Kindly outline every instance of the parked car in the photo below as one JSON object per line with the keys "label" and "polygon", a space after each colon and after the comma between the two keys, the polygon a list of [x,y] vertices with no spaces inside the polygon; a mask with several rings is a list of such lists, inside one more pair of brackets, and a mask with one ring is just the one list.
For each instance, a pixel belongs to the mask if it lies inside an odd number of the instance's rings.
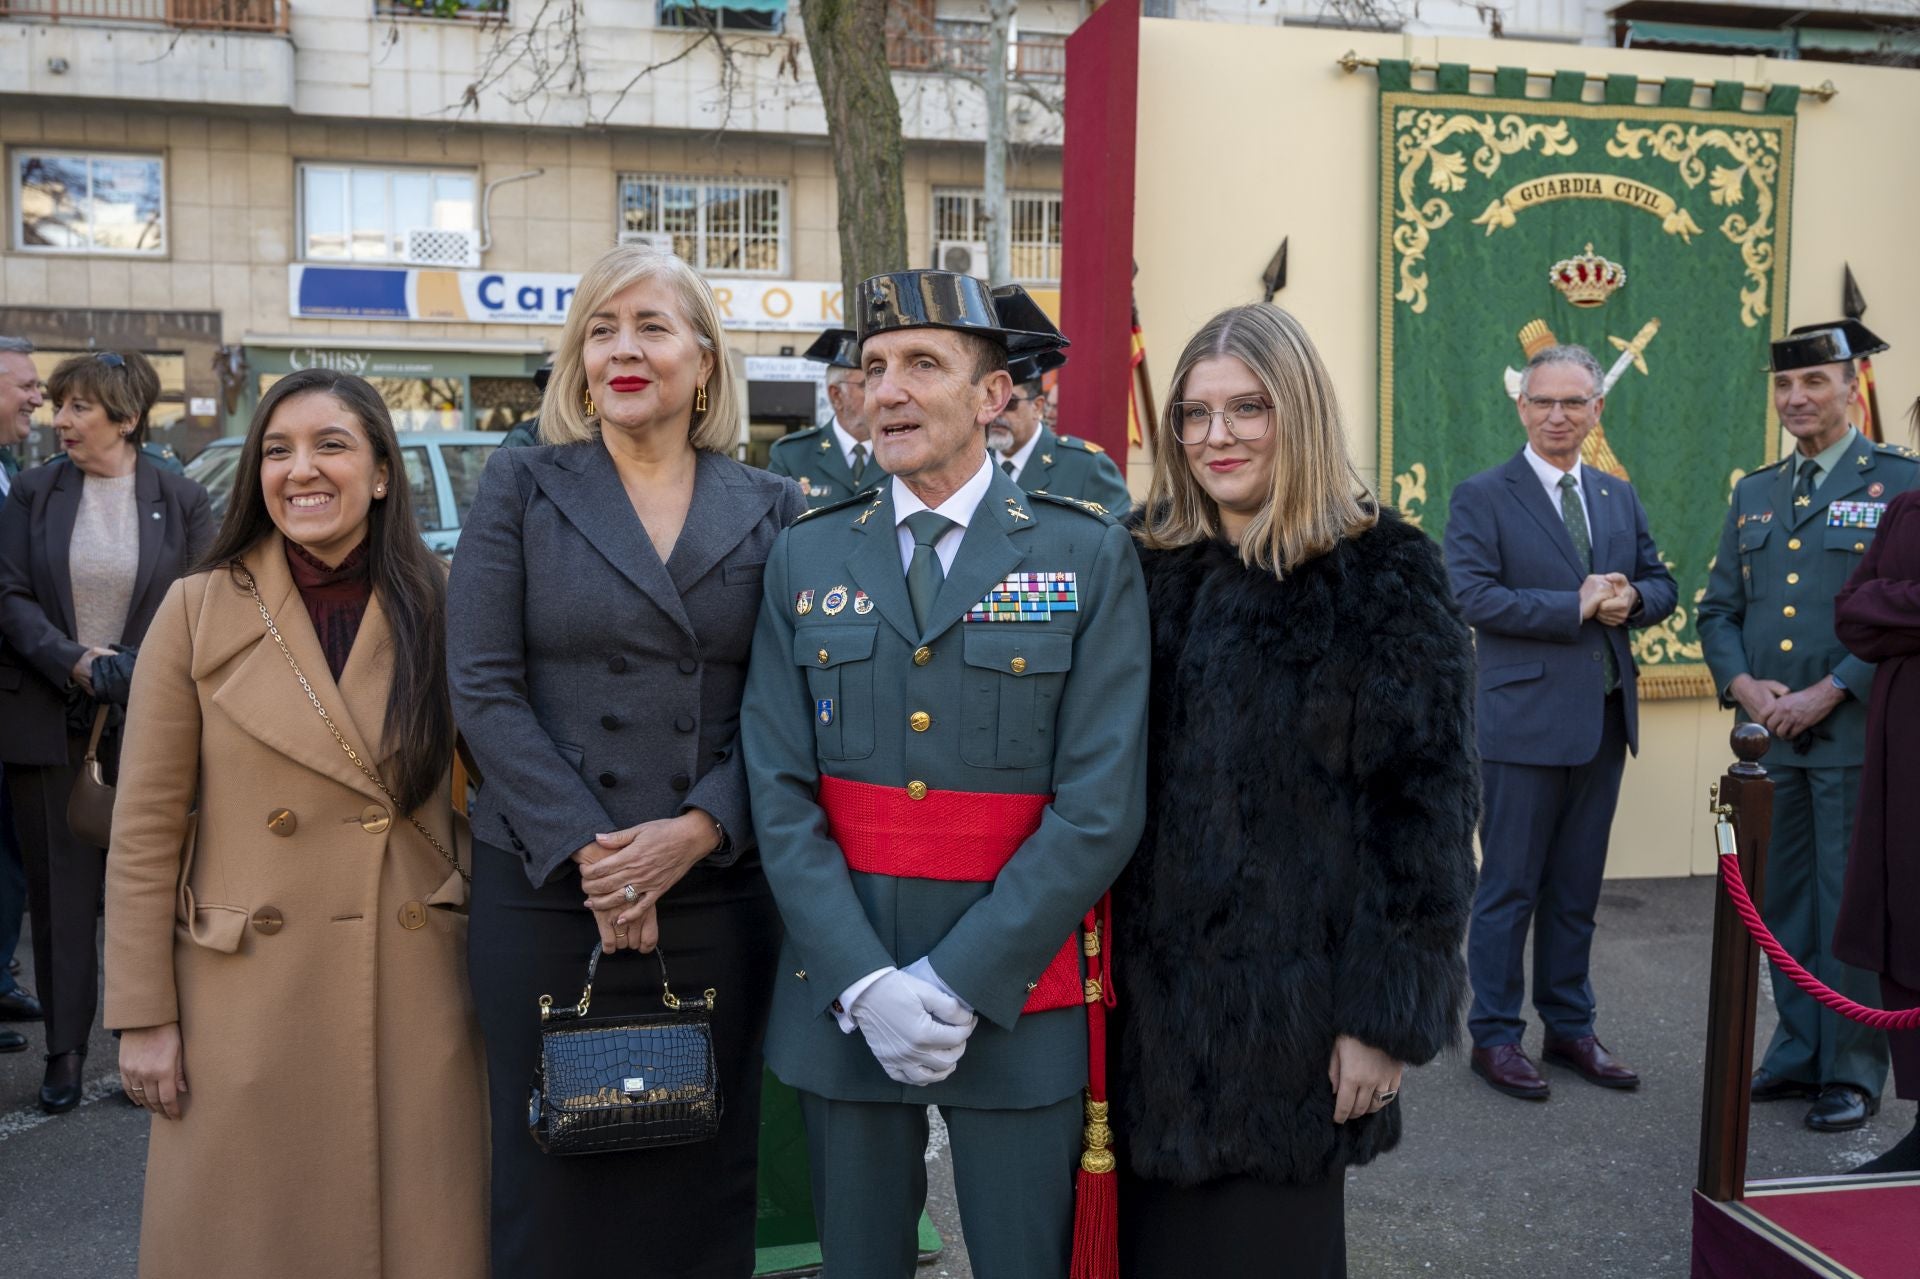
{"label": "parked car", "polygon": [[[445,558],[451,559],[464,517],[472,501],[487,460],[505,437],[501,432],[403,432],[397,435],[413,507],[428,547]],[[213,441],[185,465],[185,472],[208,490],[214,521],[222,519],[239,465],[242,437],[224,437]]]}

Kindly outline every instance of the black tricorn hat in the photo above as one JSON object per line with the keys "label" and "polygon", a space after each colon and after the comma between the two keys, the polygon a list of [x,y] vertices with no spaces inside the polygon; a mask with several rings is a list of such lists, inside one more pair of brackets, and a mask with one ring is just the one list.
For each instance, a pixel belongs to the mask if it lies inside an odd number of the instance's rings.
{"label": "black tricorn hat", "polygon": [[1015,385],[1019,386],[1038,381],[1047,373],[1063,366],[1067,361],[1067,356],[1059,351],[1053,350],[1015,358],[1009,361],[1009,371]]}
{"label": "black tricorn hat", "polygon": [[1770,343],[1770,370],[1776,373],[1833,363],[1843,363],[1889,350],[1888,344],[1855,319],[1842,320],[1794,328],[1787,337]]}
{"label": "black tricorn hat", "polygon": [[861,344],[876,334],[899,329],[933,327],[972,333],[1003,345],[1011,358],[1066,347],[1066,340],[1017,284],[990,290],[984,281],[970,275],[932,270],[881,273],[862,282],[858,292],[857,319]]}
{"label": "black tricorn hat", "polygon": [[803,352],[804,358],[836,367],[855,369],[860,368],[858,335],[852,330],[841,328],[827,329]]}

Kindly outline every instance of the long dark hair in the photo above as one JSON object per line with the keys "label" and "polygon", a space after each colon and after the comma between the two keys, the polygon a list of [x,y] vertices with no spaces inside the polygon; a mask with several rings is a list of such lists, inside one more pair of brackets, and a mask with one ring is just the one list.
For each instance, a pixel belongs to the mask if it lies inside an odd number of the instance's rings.
{"label": "long dark hair", "polygon": [[374,450],[376,462],[387,465],[389,497],[372,502],[367,540],[370,582],[393,630],[393,679],[384,722],[384,739],[396,745],[392,775],[381,777],[409,813],[431,797],[450,770],[454,730],[446,674],[445,569],[422,540],[408,496],[409,487],[390,414],[376,390],[363,379],[344,372],[314,368],[294,373],[274,383],[255,411],[244,443],[232,494],[217,536],[196,571],[239,568],[242,557],[275,529],[261,486],[263,437],[274,414],[286,401],[305,394],[328,394],[357,419]]}

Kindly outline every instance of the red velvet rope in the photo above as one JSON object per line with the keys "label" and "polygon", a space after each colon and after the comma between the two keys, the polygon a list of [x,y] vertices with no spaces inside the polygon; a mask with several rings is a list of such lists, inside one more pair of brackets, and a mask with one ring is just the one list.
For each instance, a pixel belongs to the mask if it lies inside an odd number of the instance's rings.
{"label": "red velvet rope", "polygon": [[1871,1008],[1857,1003],[1834,991],[1809,972],[1789,954],[1768,929],[1751,899],[1740,871],[1737,856],[1723,853],[1720,857],[1723,884],[1747,930],[1776,967],[1819,1003],[1849,1019],[1876,1029],[1889,1030],[1908,1030],[1920,1027],[1920,1007],[1896,1011]]}

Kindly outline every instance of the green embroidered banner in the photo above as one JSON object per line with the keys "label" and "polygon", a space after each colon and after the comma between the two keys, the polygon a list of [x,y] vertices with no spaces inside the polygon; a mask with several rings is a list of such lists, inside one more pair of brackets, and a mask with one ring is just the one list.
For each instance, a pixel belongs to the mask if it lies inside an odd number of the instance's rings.
{"label": "green embroidered banner", "polygon": [[1653,536],[1679,585],[1680,605],[1668,623],[1633,634],[1643,697],[1705,696],[1712,691],[1693,624],[1733,481],[1777,457],[1766,364],[1768,342],[1785,331],[1790,198],[1797,89],[1774,90],[1761,113],[1741,110],[1742,86],[1716,83],[1708,109],[1692,109],[1692,83],[1667,81],[1657,105],[1636,105],[1633,77],[1610,77],[1601,103],[1579,101],[1586,80],[1575,72],[1554,77],[1552,98],[1527,99],[1524,71],[1502,71],[1491,95],[1466,93],[1467,68],[1442,67],[1436,92],[1414,92],[1407,62],[1380,64],[1380,474],[1385,495],[1438,540],[1444,533],[1449,493],[1459,481],[1508,459],[1526,440],[1511,398],[1529,354],[1554,342],[1587,346],[1615,380],[1583,460],[1631,481],[1648,512]]}

